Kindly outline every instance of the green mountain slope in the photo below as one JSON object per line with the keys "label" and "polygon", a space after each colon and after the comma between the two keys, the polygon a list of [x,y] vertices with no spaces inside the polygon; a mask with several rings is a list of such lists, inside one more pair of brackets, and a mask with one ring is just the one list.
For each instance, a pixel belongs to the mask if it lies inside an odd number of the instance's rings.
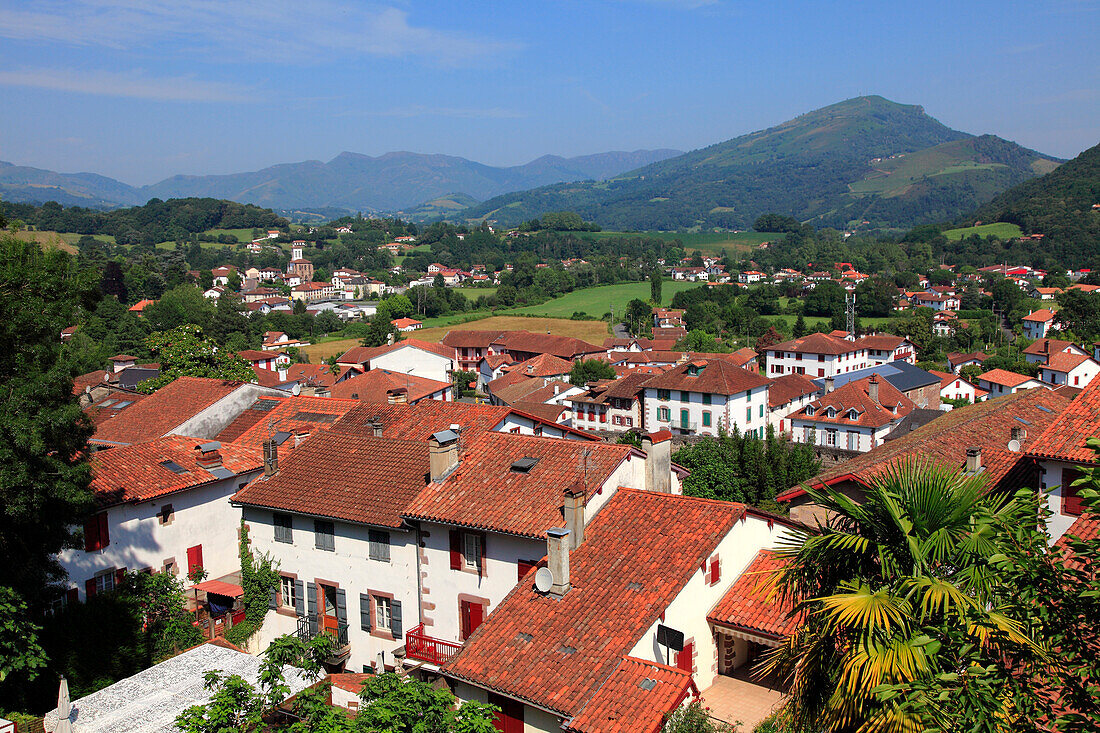
{"label": "green mountain slope", "polygon": [[992,136],[974,137],[944,126],[915,105],[902,105],[877,96],[853,98],[800,116],[782,124],[662,161],[605,181],[556,185],[492,198],[465,212],[468,218],[489,217],[509,226],[554,210],[572,210],[611,229],[675,229],[695,226],[747,228],[760,213],[781,212],[821,226],[845,226],[851,221],[869,220],[873,226],[903,226],[957,216],[973,209],[1007,187],[1052,168],[1058,161]]}

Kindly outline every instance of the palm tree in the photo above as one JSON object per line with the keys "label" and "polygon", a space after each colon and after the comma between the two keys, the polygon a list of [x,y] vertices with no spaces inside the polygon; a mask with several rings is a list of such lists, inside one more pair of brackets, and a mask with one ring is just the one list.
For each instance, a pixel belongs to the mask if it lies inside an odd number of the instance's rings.
{"label": "palm tree", "polygon": [[938,676],[965,672],[965,659],[976,644],[995,658],[1014,648],[1037,649],[1018,624],[1001,612],[1001,590],[989,560],[996,560],[1005,529],[1029,520],[1027,503],[990,493],[982,474],[970,475],[913,459],[896,464],[872,482],[862,503],[830,487],[808,488],[810,495],[829,512],[830,520],[818,533],[800,533],[779,550],[788,563],[775,582],[795,601],[795,611],[803,617],[802,627],[768,655],[761,671],[778,675],[790,685],[788,712],[796,723],[813,730],[903,733],[922,730],[921,716],[905,705],[907,691]]}

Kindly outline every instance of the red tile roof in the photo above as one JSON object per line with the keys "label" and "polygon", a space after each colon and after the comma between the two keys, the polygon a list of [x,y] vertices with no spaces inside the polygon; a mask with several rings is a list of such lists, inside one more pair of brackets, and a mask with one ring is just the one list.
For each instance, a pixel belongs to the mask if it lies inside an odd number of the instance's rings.
{"label": "red tile roof", "polygon": [[503,385],[498,385],[494,388],[489,390],[494,398],[506,404],[512,404],[518,401],[530,401],[537,398],[533,396],[541,392],[548,398],[554,396],[553,385],[557,385],[560,391],[563,384],[568,388],[568,383],[556,380],[547,384],[544,379],[523,377],[519,382]]}
{"label": "red tile roof", "polygon": [[[992,486],[1016,487],[1024,485],[1031,477],[1031,461],[1021,460],[1025,453],[1011,453],[1006,449],[1014,427],[1022,428],[1029,433],[1024,440],[1042,441],[1038,434],[1053,424],[1072,402],[1069,398],[1044,389],[1036,389],[1003,396],[983,402],[954,409],[904,436],[887,442],[840,465],[827,469],[812,480],[811,484],[830,484],[851,480],[866,484],[906,458],[929,460],[953,468],[965,467],[966,448],[973,446],[982,448],[983,471]],[[795,487],[777,496],[779,500],[786,501],[805,494],[803,487]]]}
{"label": "red tile roof", "polygon": [[444,669],[444,674],[553,710],[567,717],[580,714],[584,705],[613,674],[622,659],[647,632],[745,512],[741,504],[620,488],[587,527],[585,540],[570,556],[571,589],[559,599],[533,591],[534,573],[529,573],[487,618]]}
{"label": "red tile roof", "polygon": [[1055,313],[1049,309],[1039,309],[1027,315],[1022,318],[1023,321],[1038,322],[1048,322],[1053,320],[1055,316]]}
{"label": "red tile roof", "polygon": [[1069,403],[1067,408],[1026,448],[1029,455],[1041,458],[1051,458],[1080,463],[1090,463],[1095,461],[1096,454],[1084,444],[1088,437],[1100,437],[1100,379],[1094,379]]}
{"label": "red tile roof", "polygon": [[[879,382],[879,401],[873,401],[870,396],[870,376],[843,385],[790,415],[789,418],[815,422],[848,426],[852,425],[876,428],[880,428],[909,414],[916,406],[913,401],[884,379]],[[854,408],[858,413],[855,420],[849,419],[849,411]],[[829,407],[836,411],[833,417],[828,416]]]}
{"label": "red tile roof", "polygon": [[542,377],[563,375],[569,373],[573,365],[572,361],[562,359],[551,354],[541,354],[505,368],[506,373],[517,372],[530,377]]}
{"label": "red tile roof", "polygon": [[980,364],[991,357],[983,352],[974,352],[966,354],[954,353],[947,354],[947,362],[950,367],[956,366],[964,362],[970,361],[974,361]]}
{"label": "red tile roof", "polygon": [[284,400],[289,398],[266,396],[256,400],[251,406],[245,409],[216,436],[217,440],[230,443],[235,441],[246,431],[269,415],[270,411]]}
{"label": "red tile roof", "polygon": [[986,381],[990,383],[1002,385],[1008,387],[1015,387],[1035,378],[998,368],[980,374],[976,379]]}
{"label": "red tile roof", "polygon": [[280,459],[278,473],[270,477],[261,476],[233,495],[233,501],[240,504],[328,517],[376,526],[397,527],[401,524],[400,514],[424,486],[429,474],[428,448],[426,442],[398,440],[326,431],[308,441],[284,460]]}
{"label": "red tile roof", "polygon": [[425,400],[412,405],[360,402],[332,427],[332,431],[363,435],[372,435],[371,421],[381,422],[384,437],[406,440],[427,441],[432,434],[456,425],[461,427],[463,439],[467,441],[496,428],[513,411],[508,407],[433,400]]}
{"label": "red tile roof", "polygon": [[[561,525],[562,491],[571,488],[583,488],[590,497],[632,453],[631,446],[493,432],[467,443],[460,457],[460,465],[442,482],[429,485],[407,509],[406,515],[412,518],[437,521],[537,538],[545,537],[545,529]],[[524,457],[538,458],[538,463],[528,471],[511,470],[512,463]]]}
{"label": "red tile roof", "polygon": [[511,404],[514,408],[527,414],[535,416],[549,422],[557,422],[563,413],[567,412],[569,408],[559,404],[546,403],[542,402],[520,401]]}
{"label": "red tile roof", "polygon": [[[263,442],[278,432],[292,433],[295,437],[280,444],[280,459],[310,437],[330,428],[359,402],[353,400],[306,396],[296,396],[278,400],[270,410],[245,410],[260,416],[233,441],[237,445],[261,449]],[[269,401],[265,399],[256,401],[261,406]]]}
{"label": "red tile roof", "polygon": [[769,383],[768,379],[754,372],[738,367],[726,360],[705,360],[705,365],[696,376],[690,376],[687,372],[692,365],[699,365],[699,359],[672,367],[667,371],[650,379],[644,386],[648,389],[671,389],[715,394],[732,395],[759,387],[766,387]]}
{"label": "red tile roof", "polygon": [[338,375],[333,372],[332,368],[325,364],[311,364],[300,363],[287,366],[287,380],[296,381],[304,386],[319,387],[332,387]]}
{"label": "red tile roof", "polygon": [[[96,452],[91,461],[93,478],[91,486],[98,506],[109,506],[129,501],[134,502],[146,501],[213,482],[224,480],[198,465],[196,447],[211,442],[206,439],[174,435]],[[239,475],[263,468],[261,451],[223,443],[219,450],[225,469]],[[171,461],[187,472],[179,474],[161,464],[165,461]]]}
{"label": "red tile roof", "polygon": [[486,349],[504,332],[500,331],[458,330],[448,331],[440,342],[445,345],[454,348],[477,348]]}
{"label": "red tile roof", "polygon": [[1072,341],[1045,338],[1041,338],[1034,341],[1022,351],[1026,354],[1040,356],[1045,356],[1054,353],[1065,351],[1069,349],[1074,349],[1081,351]]}
{"label": "red tile roof", "polygon": [[577,338],[522,331],[504,331],[492,342],[495,348],[516,352],[542,354],[549,354],[570,360],[606,352],[603,347],[589,343]]}
{"label": "red tile roof", "polygon": [[837,355],[859,351],[862,347],[853,342],[827,334],[814,333],[803,337],[767,347],[766,352],[782,352]]}
{"label": "red tile roof", "polygon": [[106,383],[111,373],[105,370],[98,370],[75,377],[73,384],[73,395],[82,393],[88,387],[94,387]]}
{"label": "red tile roof", "polygon": [[100,426],[91,440],[95,442],[118,444],[134,443],[166,435],[192,417],[230,394],[242,386],[242,382],[182,376]]}
{"label": "red tile roof", "polygon": [[662,730],[665,716],[679,707],[684,700],[697,692],[690,674],[681,669],[633,657],[627,656],[621,659],[618,666],[585,705],[581,713],[570,721],[565,730],[575,733],[657,733]]}
{"label": "red tile roof", "polygon": [[862,337],[855,342],[858,347],[877,350],[892,351],[902,344],[906,339],[904,337],[887,334],[875,334]]}
{"label": "red tile roof", "polygon": [[801,374],[791,373],[774,378],[769,381],[768,401],[770,409],[783,405],[807,395],[820,391],[812,380]]}
{"label": "red tile roof", "polygon": [[444,390],[450,389],[452,384],[414,375],[400,374],[383,369],[377,368],[338,383],[330,389],[331,397],[374,402],[386,402],[390,393],[398,389],[407,389],[408,401],[416,402]]}
{"label": "red tile roof", "polygon": [[779,639],[792,633],[798,627],[799,619],[790,615],[794,605],[790,599],[784,597],[777,583],[778,573],[786,564],[773,550],[761,550],[733,584],[706,618],[713,623],[773,639]]}
{"label": "red tile roof", "polygon": [[455,360],[456,356],[454,348],[449,346],[413,338],[398,341],[392,344],[375,347],[355,347],[346,352],[337,359],[339,364],[365,364],[371,360],[400,349],[408,347],[414,347],[424,351]]}
{"label": "red tile roof", "polygon": [[1068,373],[1083,363],[1092,360],[1088,355],[1063,352],[1058,352],[1048,357],[1048,361],[1044,368],[1062,373]]}
{"label": "red tile roof", "polygon": [[119,415],[122,411],[147,398],[149,395],[117,391],[113,391],[110,395],[88,406],[84,411],[91,419],[93,423],[97,427],[106,421]]}

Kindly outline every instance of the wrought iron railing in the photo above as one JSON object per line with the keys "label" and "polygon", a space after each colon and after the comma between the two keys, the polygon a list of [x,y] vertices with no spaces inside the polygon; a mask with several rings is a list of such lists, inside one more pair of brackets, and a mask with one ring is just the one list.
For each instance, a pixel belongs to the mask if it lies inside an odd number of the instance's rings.
{"label": "wrought iron railing", "polygon": [[440,665],[444,664],[463,647],[460,643],[453,642],[437,639],[424,633],[424,625],[420,624],[406,633],[405,644],[405,649],[407,657]]}
{"label": "wrought iron railing", "polygon": [[328,634],[334,638],[333,647],[338,649],[349,645],[349,625],[345,623],[337,623],[335,628],[326,627],[319,616],[300,616],[297,620],[297,634],[300,639],[307,641],[312,639],[322,633]]}

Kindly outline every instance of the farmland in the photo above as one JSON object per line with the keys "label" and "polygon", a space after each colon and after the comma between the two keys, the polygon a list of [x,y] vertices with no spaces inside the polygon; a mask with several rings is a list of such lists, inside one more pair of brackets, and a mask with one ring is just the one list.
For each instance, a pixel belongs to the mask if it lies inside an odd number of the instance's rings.
{"label": "farmland", "polygon": [[[524,314],[544,316],[555,318],[568,318],[576,312],[583,312],[590,316],[601,317],[614,307],[617,321],[624,312],[630,300],[637,299],[648,301],[650,296],[650,283],[644,281],[576,290],[541,304],[516,308],[514,312]],[[663,304],[669,303],[675,293],[698,285],[698,283],[665,280],[662,287]]]}
{"label": "farmland", "polygon": [[1022,236],[1022,230],[1015,224],[999,222],[983,225],[947,230],[942,233],[949,240],[960,240],[975,234],[981,237],[992,236],[1002,239],[1007,239]]}

